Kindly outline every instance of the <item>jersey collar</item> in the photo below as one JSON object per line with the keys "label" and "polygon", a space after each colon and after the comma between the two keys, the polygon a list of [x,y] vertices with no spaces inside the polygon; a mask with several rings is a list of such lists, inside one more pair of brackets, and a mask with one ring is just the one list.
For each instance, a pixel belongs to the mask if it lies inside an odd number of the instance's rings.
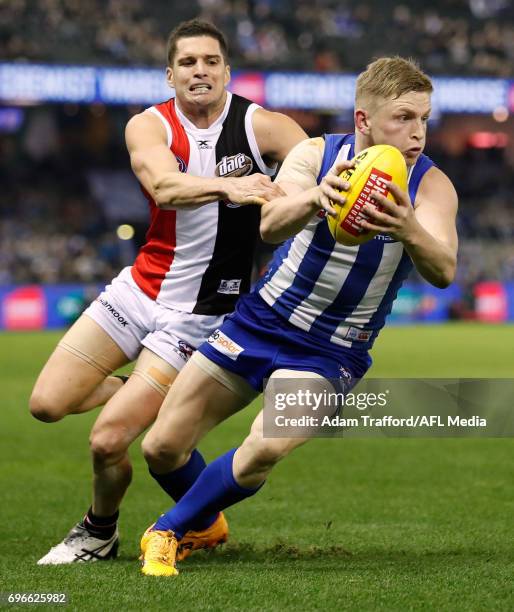
{"label": "jersey collar", "polygon": [[184,128],[191,131],[204,132],[209,132],[217,130],[222,125],[226,118],[229,110],[232,97],[232,93],[227,90],[226,102],[223,110],[219,117],[207,128],[199,128],[186,117],[180,108],[177,100],[175,98],[175,107],[177,115]]}

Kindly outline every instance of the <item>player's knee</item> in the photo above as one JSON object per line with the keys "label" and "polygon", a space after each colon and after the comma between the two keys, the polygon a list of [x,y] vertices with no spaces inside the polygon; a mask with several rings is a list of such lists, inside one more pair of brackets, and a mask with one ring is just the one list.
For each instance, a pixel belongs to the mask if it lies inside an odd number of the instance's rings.
{"label": "player's knee", "polygon": [[90,436],[90,449],[92,454],[93,460],[95,464],[108,465],[115,463],[124,457],[129,445],[123,429],[115,426],[94,428]]}
{"label": "player's knee", "polygon": [[171,470],[179,466],[183,463],[189,452],[178,440],[169,439],[165,439],[159,436],[152,435],[151,430],[143,440],[142,445],[142,451],[146,461],[150,468],[159,471],[164,469]]}
{"label": "player's knee", "polygon": [[61,420],[67,413],[64,407],[58,402],[46,394],[42,393],[37,390],[34,390],[31,395],[29,402],[29,408],[32,416],[41,421],[49,423],[55,422]]}

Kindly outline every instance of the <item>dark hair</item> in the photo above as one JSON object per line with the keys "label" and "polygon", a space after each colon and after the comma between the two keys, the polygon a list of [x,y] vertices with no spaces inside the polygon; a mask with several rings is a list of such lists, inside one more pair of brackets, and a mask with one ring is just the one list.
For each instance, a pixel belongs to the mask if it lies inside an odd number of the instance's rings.
{"label": "dark hair", "polygon": [[168,66],[172,65],[177,49],[177,43],[179,39],[202,36],[207,36],[213,38],[219,42],[220,48],[225,62],[228,63],[228,43],[223,33],[213,24],[209,22],[196,19],[182,22],[170,32],[167,44],[167,56]]}

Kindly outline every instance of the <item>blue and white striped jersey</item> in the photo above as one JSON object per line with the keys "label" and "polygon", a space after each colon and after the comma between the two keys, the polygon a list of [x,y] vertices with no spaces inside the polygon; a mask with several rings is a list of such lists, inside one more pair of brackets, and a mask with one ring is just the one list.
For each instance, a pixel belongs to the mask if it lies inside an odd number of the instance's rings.
{"label": "blue and white striped jersey", "polygon": [[[301,329],[341,346],[367,350],[371,347],[391,310],[398,291],[413,265],[401,242],[382,233],[361,246],[345,246],[336,242],[330,233],[325,217],[320,215],[309,222],[306,227],[276,250],[268,271],[256,288],[263,300],[289,322]],[[326,135],[324,155],[318,179],[318,184],[336,161],[351,159],[354,155],[355,134]],[[409,173],[409,194],[413,204],[422,177],[434,164],[427,156],[421,155]]]}

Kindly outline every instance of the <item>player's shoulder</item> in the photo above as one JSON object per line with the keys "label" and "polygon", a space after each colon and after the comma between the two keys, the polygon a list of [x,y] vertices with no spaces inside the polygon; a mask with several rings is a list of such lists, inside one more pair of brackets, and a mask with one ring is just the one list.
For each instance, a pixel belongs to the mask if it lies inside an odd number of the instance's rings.
{"label": "player's shoulder", "polygon": [[453,184],[449,177],[436,165],[432,163],[425,172],[421,185],[425,184],[428,186],[432,186],[440,188],[453,188],[454,190]]}
{"label": "player's shoulder", "polygon": [[288,153],[275,180],[276,183],[289,183],[301,187],[304,191],[316,185],[316,181],[321,169],[325,144],[323,138],[309,138],[303,140],[295,145]]}
{"label": "player's shoulder", "polygon": [[316,137],[312,138],[307,138],[297,143],[291,150],[288,157],[295,158],[301,158],[321,160],[323,156],[325,148],[325,139],[322,137]]}
{"label": "player's shoulder", "polygon": [[253,130],[260,152],[275,161],[283,162],[287,155],[296,144],[305,139],[307,135],[301,127],[290,117],[281,113],[264,109],[260,107],[253,112],[252,119],[252,124]]}
{"label": "player's shoulder", "polygon": [[157,126],[162,125],[162,121],[158,115],[158,111],[155,106],[147,108],[140,112],[135,114],[128,120],[127,124],[127,128],[134,129],[143,128],[147,128],[153,126]]}
{"label": "player's shoulder", "polygon": [[157,138],[167,141],[167,131],[163,121],[153,109],[156,107],[150,107],[132,116],[126,124],[125,133],[127,139],[137,139],[148,136]]}
{"label": "player's shoulder", "polygon": [[455,188],[451,180],[439,167],[432,163],[423,176],[420,183],[418,193],[420,199],[434,200],[443,198],[446,200],[450,199],[456,203],[458,198]]}
{"label": "player's shoulder", "polygon": [[301,144],[306,147],[314,147],[322,151],[324,150],[325,146],[325,138],[321,136],[319,137],[315,137],[304,140]]}
{"label": "player's shoulder", "polygon": [[285,130],[301,130],[296,122],[290,117],[281,112],[273,111],[258,106],[255,110],[252,116],[252,122],[254,131],[261,131],[279,133]]}

